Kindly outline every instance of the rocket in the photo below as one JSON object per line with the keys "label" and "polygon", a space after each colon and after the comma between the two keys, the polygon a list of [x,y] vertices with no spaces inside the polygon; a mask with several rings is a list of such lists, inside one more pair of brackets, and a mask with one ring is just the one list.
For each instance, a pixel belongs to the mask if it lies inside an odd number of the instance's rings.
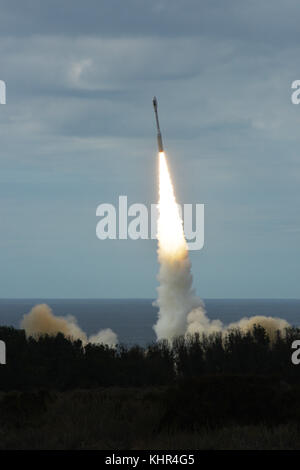
{"label": "rocket", "polygon": [[161,133],[159,124],[158,115],[157,104],[157,100],[155,96],[154,95],[153,101],[153,105],[155,114],[157,130],[157,134],[158,150],[159,152],[163,152],[163,146]]}

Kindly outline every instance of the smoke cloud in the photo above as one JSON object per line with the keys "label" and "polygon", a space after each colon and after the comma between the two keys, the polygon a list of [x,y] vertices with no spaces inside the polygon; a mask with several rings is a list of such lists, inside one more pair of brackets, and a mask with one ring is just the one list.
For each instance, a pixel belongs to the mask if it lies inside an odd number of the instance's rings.
{"label": "smoke cloud", "polygon": [[211,320],[206,316],[203,302],[202,305],[188,313],[187,317],[187,321],[186,334],[193,334],[197,333],[202,334],[209,334],[213,333],[222,332],[224,329],[223,323],[219,320]]}
{"label": "smoke cloud", "polygon": [[199,301],[196,297],[192,288],[192,277],[190,267],[190,262],[187,255],[178,259],[173,259],[163,254],[159,247],[158,256],[159,256],[160,268],[158,276],[159,285],[158,290],[158,297],[154,305],[159,307],[158,320],[154,328],[158,339],[166,338],[170,339],[175,336],[184,334],[186,330],[187,316],[191,310],[198,306]]}
{"label": "smoke cloud", "polygon": [[224,336],[234,329],[238,329],[243,333],[253,332],[255,326],[259,326],[263,327],[271,342],[275,342],[277,331],[283,336],[285,335],[285,330],[291,325],[285,320],[280,318],[263,316],[244,317],[237,322],[234,322],[228,325],[224,325],[220,320],[209,320],[203,307],[192,310],[187,316],[187,327],[186,334],[193,334],[197,333],[201,334],[222,333]]}
{"label": "smoke cloud", "polygon": [[247,317],[242,318],[241,320],[235,323],[228,324],[228,329],[238,328],[245,333],[249,332],[253,332],[255,324],[257,327],[258,325],[264,328],[272,343],[276,338],[276,332],[280,331],[281,335],[284,335],[286,328],[290,327],[290,324],[286,320],[279,318],[274,317],[258,316],[254,316],[249,318]]}
{"label": "smoke cloud", "polygon": [[115,346],[118,341],[117,335],[110,329],[106,329],[100,330],[97,334],[93,335],[88,338],[86,334],[79,326],[75,317],[70,315],[63,317],[54,315],[50,307],[46,304],[40,304],[33,307],[29,313],[24,315],[20,325],[25,331],[27,337],[38,337],[45,334],[52,335],[56,335],[57,333],[61,333],[65,336],[74,340],[80,339],[84,345],[88,343],[88,342],[96,344],[106,344],[110,346]]}

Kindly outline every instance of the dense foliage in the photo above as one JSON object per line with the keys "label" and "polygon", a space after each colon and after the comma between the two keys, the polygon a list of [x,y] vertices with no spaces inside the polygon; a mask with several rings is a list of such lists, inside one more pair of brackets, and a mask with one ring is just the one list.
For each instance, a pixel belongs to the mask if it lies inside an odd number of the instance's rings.
{"label": "dense foliage", "polygon": [[0,365],[0,390],[32,390],[36,389],[63,390],[78,388],[93,388],[101,386],[148,386],[169,385],[179,380],[210,375],[258,375],[278,377],[289,382],[300,382],[300,366],[293,365],[291,361],[292,350],[291,345],[294,339],[300,339],[300,330],[295,328],[288,329],[285,336],[278,334],[272,345],[263,327],[257,326],[252,333],[243,334],[238,330],[234,330],[224,338],[219,334],[203,336],[178,337],[170,344],[166,341],[155,343],[143,348],[139,346],[127,347],[122,345],[112,348],[102,345],[87,344],[83,346],[80,340],[72,341],[61,334],[36,338],[26,338],[24,331],[8,327],[0,327],[0,338],[6,343],[7,353],[7,365]]}

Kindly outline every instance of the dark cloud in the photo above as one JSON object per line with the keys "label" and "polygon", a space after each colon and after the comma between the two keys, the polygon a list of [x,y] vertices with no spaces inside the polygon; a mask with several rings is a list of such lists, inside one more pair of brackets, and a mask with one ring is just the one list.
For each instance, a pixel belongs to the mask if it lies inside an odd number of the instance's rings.
{"label": "dark cloud", "polygon": [[185,36],[210,36],[266,42],[271,42],[275,44],[291,43],[299,39],[298,19],[300,10],[300,6],[298,0],[273,0],[272,2],[231,0],[171,0],[106,0],[102,1],[96,0],[50,0],[28,0],[21,2],[17,0],[11,0],[1,4],[0,34],[7,35],[57,34],[62,35],[91,35],[103,37],[170,36],[174,37]]}

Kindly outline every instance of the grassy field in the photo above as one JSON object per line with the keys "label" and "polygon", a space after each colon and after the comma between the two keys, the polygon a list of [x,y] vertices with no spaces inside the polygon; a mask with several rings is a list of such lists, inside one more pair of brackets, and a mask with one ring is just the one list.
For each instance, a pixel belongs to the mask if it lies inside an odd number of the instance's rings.
{"label": "grassy field", "polygon": [[[266,422],[242,424],[227,419],[221,424],[210,414],[206,425],[198,419],[181,419],[185,412],[190,410],[186,403],[182,402],[180,413],[172,417],[174,393],[169,402],[167,397],[175,391],[167,388],[112,388],[62,392],[14,392],[2,393],[0,397],[0,449],[91,449],[114,450],[164,449],[168,450],[189,449],[300,449],[300,430],[297,420],[288,421],[283,418],[281,423],[270,424]],[[191,393],[190,401],[196,408],[196,399]],[[178,400],[182,400],[183,396],[179,393]]]}

